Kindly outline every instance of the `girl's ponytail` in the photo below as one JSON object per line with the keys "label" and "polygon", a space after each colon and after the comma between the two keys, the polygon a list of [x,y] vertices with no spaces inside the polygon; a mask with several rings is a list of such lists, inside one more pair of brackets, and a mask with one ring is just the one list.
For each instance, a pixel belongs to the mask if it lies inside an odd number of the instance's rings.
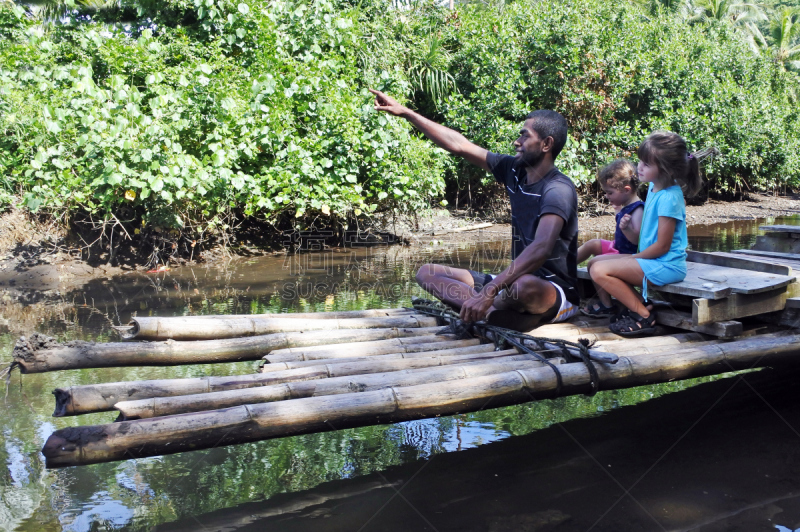
{"label": "girl's ponytail", "polygon": [[684,193],[686,197],[692,197],[696,195],[702,190],[703,182],[700,172],[700,162],[707,158],[715,156],[720,153],[718,149],[714,147],[709,147],[687,155],[688,161],[688,166],[685,180],[685,184],[681,183]]}
{"label": "girl's ponytail", "polygon": [[699,163],[697,158],[694,154],[690,153],[686,156],[688,157],[688,165],[685,183],[682,187],[684,192],[685,197],[690,198],[696,196],[702,189],[703,181],[699,169]]}

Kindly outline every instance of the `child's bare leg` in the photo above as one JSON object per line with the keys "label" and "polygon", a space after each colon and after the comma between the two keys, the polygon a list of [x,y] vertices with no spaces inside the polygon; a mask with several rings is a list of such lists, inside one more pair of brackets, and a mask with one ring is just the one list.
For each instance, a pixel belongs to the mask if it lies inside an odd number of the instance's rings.
{"label": "child's bare leg", "polygon": [[596,262],[591,269],[591,276],[594,283],[616,299],[627,308],[645,318],[650,317],[650,311],[640,299],[639,295],[632,287],[633,285],[640,286],[644,278],[643,272],[637,261],[632,258],[621,258],[617,260]]}
{"label": "child's bare leg", "polygon": [[652,303],[648,303],[644,301],[644,299],[642,295],[639,291],[634,290],[635,293],[640,302],[650,311],[652,312],[653,308],[654,308]]}
{"label": "child's bare leg", "polygon": [[[610,295],[593,281],[593,286],[594,284],[597,299],[606,307],[611,307],[612,303]],[[606,260],[615,260],[621,256],[614,254],[609,254],[605,255],[597,255],[587,262],[587,269],[591,275],[593,265]],[[584,312],[590,312],[591,307],[596,307],[596,302],[590,306],[584,308]],[[597,240],[595,241],[599,242],[601,241]]]}
{"label": "child's bare leg", "polygon": [[600,239],[593,239],[586,242],[579,247],[577,254],[577,260],[578,264],[582,263],[592,256],[599,256],[602,252],[602,245]]}
{"label": "child's bare leg", "polygon": [[607,307],[612,307],[612,302],[611,297],[608,292],[601,287],[595,282],[593,281],[594,286],[595,286],[598,298],[603,305]]}

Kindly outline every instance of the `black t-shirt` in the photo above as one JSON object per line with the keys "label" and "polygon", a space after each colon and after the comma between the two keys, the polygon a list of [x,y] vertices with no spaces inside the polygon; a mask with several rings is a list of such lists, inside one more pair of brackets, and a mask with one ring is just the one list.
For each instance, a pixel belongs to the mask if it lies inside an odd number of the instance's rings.
{"label": "black t-shirt", "polygon": [[550,277],[554,274],[558,279],[558,284],[564,288],[568,300],[577,302],[577,258],[578,238],[577,193],[571,180],[555,168],[535,184],[530,185],[525,182],[527,177],[523,169],[515,169],[515,157],[490,152],[487,157],[487,163],[497,181],[505,186],[511,203],[512,223],[512,259],[516,258],[526,246],[533,242],[541,216],[547,214],[556,214],[564,220],[564,225],[555,243],[550,257],[541,268],[549,271],[537,270],[534,274],[541,278],[556,281]]}

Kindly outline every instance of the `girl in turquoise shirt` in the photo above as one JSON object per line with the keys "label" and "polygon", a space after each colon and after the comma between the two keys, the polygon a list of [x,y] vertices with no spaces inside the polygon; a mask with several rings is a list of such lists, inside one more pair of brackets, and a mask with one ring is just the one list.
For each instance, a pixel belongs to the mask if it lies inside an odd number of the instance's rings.
{"label": "girl in turquoise shirt", "polygon": [[612,319],[610,329],[620,335],[630,337],[649,335],[655,333],[655,316],[634,290],[632,286],[643,286],[642,295],[647,302],[647,283],[658,286],[683,280],[686,275],[686,249],[688,245],[685,218],[685,195],[690,197],[698,193],[702,185],[698,158],[688,151],[684,139],[672,132],[656,131],[646,138],[638,148],[639,161],[637,169],[640,180],[649,184],[640,233],[638,252],[633,255],[621,255],[601,256],[594,259],[590,274],[595,284],[603,288],[626,307],[627,311]]}

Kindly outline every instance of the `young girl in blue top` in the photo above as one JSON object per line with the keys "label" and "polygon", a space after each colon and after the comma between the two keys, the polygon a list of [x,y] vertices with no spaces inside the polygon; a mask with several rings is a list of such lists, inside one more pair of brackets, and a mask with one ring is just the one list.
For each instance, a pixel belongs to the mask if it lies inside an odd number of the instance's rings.
{"label": "young girl in blue top", "polygon": [[702,185],[697,158],[687,150],[685,141],[676,133],[658,131],[651,134],[638,148],[639,163],[637,169],[640,180],[649,184],[640,233],[638,252],[632,255],[616,255],[595,257],[590,273],[593,282],[623,304],[628,310],[612,320],[610,327],[613,332],[628,337],[648,335],[655,332],[655,314],[650,311],[631,286],[642,286],[642,296],[646,302],[648,284],[659,286],[684,280],[686,273],[686,257],[687,239],[684,194],[690,197],[698,193]]}

